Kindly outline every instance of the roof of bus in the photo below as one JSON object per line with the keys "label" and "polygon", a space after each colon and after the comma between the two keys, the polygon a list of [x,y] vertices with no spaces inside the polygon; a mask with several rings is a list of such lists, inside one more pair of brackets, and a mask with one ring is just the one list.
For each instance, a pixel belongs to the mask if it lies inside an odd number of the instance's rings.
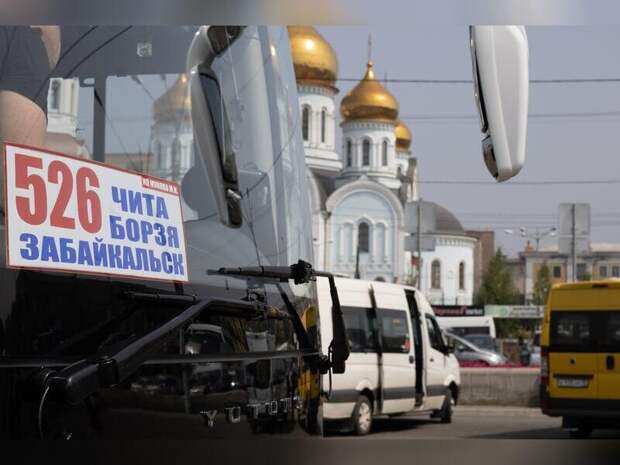
{"label": "roof of bus", "polygon": [[589,281],[578,282],[568,283],[562,283],[554,284],[552,289],[555,291],[566,290],[587,290],[597,288],[603,288],[620,289],[620,279],[614,278],[610,278],[612,279]]}

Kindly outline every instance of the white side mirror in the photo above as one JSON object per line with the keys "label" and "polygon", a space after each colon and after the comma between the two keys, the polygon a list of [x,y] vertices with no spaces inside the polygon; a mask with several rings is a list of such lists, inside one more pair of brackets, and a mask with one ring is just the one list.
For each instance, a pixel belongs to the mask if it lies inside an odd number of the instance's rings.
{"label": "white side mirror", "polygon": [[470,26],[470,39],[475,97],[480,117],[483,136],[482,147],[485,164],[493,177],[498,181],[504,181],[516,175],[521,169],[525,160],[529,83],[529,55],[527,38],[524,26]]}

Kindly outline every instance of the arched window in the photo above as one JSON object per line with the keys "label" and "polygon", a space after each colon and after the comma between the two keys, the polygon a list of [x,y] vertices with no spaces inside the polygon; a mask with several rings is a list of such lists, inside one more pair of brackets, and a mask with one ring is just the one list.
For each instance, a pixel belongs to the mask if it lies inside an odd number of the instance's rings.
{"label": "arched window", "polygon": [[465,262],[460,262],[459,267],[459,289],[464,291],[465,287]]}
{"label": "arched window", "polygon": [[388,166],[388,141],[386,140],[384,140],[382,144],[382,166]]}
{"label": "arched window", "polygon": [[432,262],[431,269],[431,288],[434,289],[440,289],[441,287],[441,265],[439,261],[440,260],[435,260]]}
{"label": "arched window", "polygon": [[158,140],[155,145],[155,157],[156,159],[155,163],[157,168],[162,168],[163,160],[163,152],[161,143]]}
{"label": "arched window", "polygon": [[386,239],[387,241],[386,232],[386,228],[385,224],[379,223],[376,227],[376,246],[375,251],[377,255],[377,258],[381,263],[387,254]]}
{"label": "arched window", "polygon": [[352,164],[352,142],[349,138],[346,143],[346,166],[351,168]]}
{"label": "arched window", "polygon": [[304,106],[302,110],[302,136],[304,141],[308,141],[309,140],[309,136],[310,114],[310,109],[308,106]]}
{"label": "arched window", "polygon": [[321,126],[321,130],[320,134],[321,138],[321,143],[325,143],[326,139],[326,116],[327,111],[324,107],[321,112],[321,118],[320,122]]}
{"label": "arched window", "polygon": [[361,222],[358,226],[358,243],[359,251],[368,253],[370,248],[369,245],[369,225],[365,222]]}
{"label": "arched window", "polygon": [[369,166],[370,164],[370,140],[366,139],[363,141],[362,148],[362,166]]}
{"label": "arched window", "polygon": [[59,110],[60,102],[60,82],[56,79],[51,81],[50,89],[49,108],[53,110]]}

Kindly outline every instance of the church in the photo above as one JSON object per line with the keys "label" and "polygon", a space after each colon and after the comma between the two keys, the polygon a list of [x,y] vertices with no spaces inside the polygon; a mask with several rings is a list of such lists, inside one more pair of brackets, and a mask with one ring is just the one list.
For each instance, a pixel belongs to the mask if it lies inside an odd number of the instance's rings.
{"label": "church", "polygon": [[[338,60],[334,48],[311,26],[291,26],[288,31],[298,87],[302,136],[304,142],[311,207],[316,268],[329,270],[339,275],[364,279],[401,283],[417,283],[417,258],[405,249],[405,212],[407,203],[419,201],[418,168],[417,160],[412,153],[412,135],[410,130],[399,118],[399,102],[377,78],[374,64],[369,60],[358,84],[337,103]],[[477,239],[468,235],[455,215],[443,207],[431,202],[436,217],[436,227],[432,234],[435,242],[435,250],[422,253],[422,290],[433,304],[467,305],[472,303],[474,290],[474,251]],[[337,147],[337,130],[340,130],[341,147]],[[337,128],[337,111],[340,111],[340,124]]]}

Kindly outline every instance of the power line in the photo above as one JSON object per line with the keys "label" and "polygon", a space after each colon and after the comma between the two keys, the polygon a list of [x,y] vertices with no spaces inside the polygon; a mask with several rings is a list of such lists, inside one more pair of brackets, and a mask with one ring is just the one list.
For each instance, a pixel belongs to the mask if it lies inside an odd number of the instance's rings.
{"label": "power line", "polygon": [[[532,79],[528,82],[531,84],[573,84],[596,83],[620,83],[620,78],[616,77],[606,77],[604,78],[562,78],[540,79]],[[473,85],[473,81],[470,79],[432,79],[410,78],[386,78],[380,80],[380,82],[398,84],[466,84]],[[354,78],[345,77],[335,79],[340,82],[361,82],[361,78]],[[327,78],[324,80],[332,80]]]}
{"label": "power line", "polygon": [[452,185],[474,185],[478,186],[482,185],[489,186],[543,186],[566,185],[601,185],[620,184],[620,179],[608,179],[606,180],[558,180],[536,181],[509,181],[501,183],[490,181],[479,181],[457,180],[432,180],[418,181],[419,184]]}

